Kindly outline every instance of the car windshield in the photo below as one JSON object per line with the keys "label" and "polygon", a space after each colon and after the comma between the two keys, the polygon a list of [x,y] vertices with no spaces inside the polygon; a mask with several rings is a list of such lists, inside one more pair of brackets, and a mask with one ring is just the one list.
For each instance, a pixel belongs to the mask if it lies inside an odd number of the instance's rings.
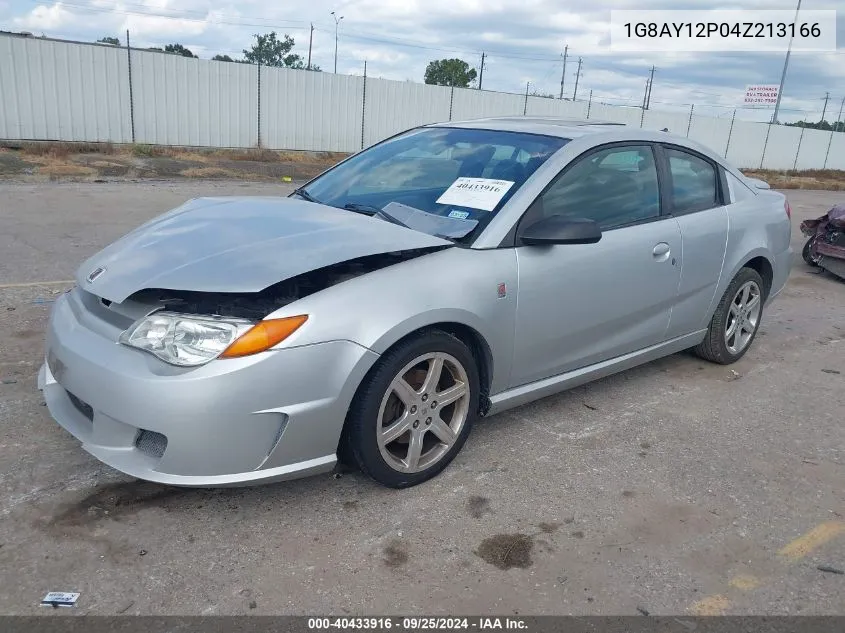
{"label": "car windshield", "polygon": [[319,177],[297,192],[302,197],[320,203],[380,217],[421,231],[455,240],[463,238],[484,226],[539,166],[566,143],[568,139],[516,132],[437,127],[416,129],[379,144],[351,158]]}

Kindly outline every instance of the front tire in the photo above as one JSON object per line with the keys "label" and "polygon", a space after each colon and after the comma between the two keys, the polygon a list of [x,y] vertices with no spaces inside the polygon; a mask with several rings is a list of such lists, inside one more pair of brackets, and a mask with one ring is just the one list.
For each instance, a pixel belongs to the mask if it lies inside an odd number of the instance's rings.
{"label": "front tire", "polygon": [[478,411],[480,384],[477,364],[470,349],[456,337],[439,330],[430,330],[399,344],[386,353],[360,386],[347,417],[344,435],[345,449],[362,471],[386,487],[401,488],[414,486],[435,476],[447,466],[461,449],[467,438]]}
{"label": "front tire", "polygon": [[742,268],[737,274],[725,292],[712,318],[705,339],[693,350],[697,355],[709,361],[725,365],[736,362],[747,352],[756,336],[761,321],[763,304],[765,300],[764,283],[761,276],[754,269]]}

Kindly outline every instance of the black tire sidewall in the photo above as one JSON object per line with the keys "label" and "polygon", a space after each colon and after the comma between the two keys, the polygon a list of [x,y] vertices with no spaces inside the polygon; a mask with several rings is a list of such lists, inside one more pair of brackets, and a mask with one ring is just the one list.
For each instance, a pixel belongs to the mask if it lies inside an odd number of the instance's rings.
{"label": "black tire sidewall", "polygon": [[805,262],[809,265],[813,267],[817,267],[819,266],[818,262],[813,260],[812,257],[811,248],[817,237],[813,236],[808,239],[805,244],[802,250],[802,257]]}
{"label": "black tire sidewall", "polygon": [[[714,324],[718,324],[717,331],[712,333],[718,348],[718,354],[731,362],[739,360],[752,346],[761,325],[763,314],[763,309],[767,298],[765,286],[762,277],[754,270],[750,268],[742,268],[734,278],[725,292],[714,316]],[[736,354],[730,352],[725,341],[728,312],[736,294],[739,288],[748,281],[754,281],[760,290],[760,297],[761,305],[757,324],[751,338],[743,349]]]}
{"label": "black tire sidewall", "polygon": [[[430,330],[401,343],[384,355],[363,381],[350,408],[346,426],[346,437],[347,451],[351,454],[361,470],[383,485],[396,488],[409,487],[423,482],[435,476],[447,466],[461,449],[467,438],[478,411],[480,392],[480,382],[477,362],[471,351],[462,341],[444,331]],[[394,470],[384,459],[379,450],[377,441],[378,415],[381,402],[391,382],[402,368],[414,359],[425,353],[442,352],[452,356],[463,365],[468,377],[470,393],[469,409],[466,420],[456,442],[438,462],[427,469],[417,473],[404,473]]]}

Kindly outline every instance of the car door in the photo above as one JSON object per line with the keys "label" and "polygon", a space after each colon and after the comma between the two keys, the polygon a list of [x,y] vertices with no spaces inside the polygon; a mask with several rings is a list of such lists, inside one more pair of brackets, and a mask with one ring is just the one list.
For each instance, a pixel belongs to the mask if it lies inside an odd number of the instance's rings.
{"label": "car door", "polygon": [[667,198],[667,212],[677,220],[681,234],[682,263],[678,295],[667,334],[668,338],[685,335],[707,327],[707,319],[722,272],[727,243],[729,224],[728,208],[729,194],[721,179],[719,167],[708,158],[687,148],[667,144],[658,147],[658,160],[665,166]]}
{"label": "car door", "polygon": [[[662,204],[654,146],[646,143],[622,143],[597,147],[569,163],[526,212],[517,230],[517,252],[519,283],[514,358],[509,386],[515,387],[641,349],[664,340],[679,283],[681,235],[676,219],[661,214]],[[519,245],[519,231],[541,218],[556,214],[597,220],[604,234],[597,243],[544,246]]]}

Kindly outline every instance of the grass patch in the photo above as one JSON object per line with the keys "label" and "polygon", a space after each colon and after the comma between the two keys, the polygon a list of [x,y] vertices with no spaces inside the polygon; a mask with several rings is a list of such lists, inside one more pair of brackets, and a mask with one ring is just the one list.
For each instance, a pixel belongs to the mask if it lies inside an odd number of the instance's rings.
{"label": "grass patch", "polygon": [[95,174],[97,171],[91,168],[73,164],[67,164],[57,163],[44,165],[38,169],[38,173],[42,175],[46,175],[52,178],[65,177],[72,177],[89,176]]}
{"label": "grass patch", "polygon": [[30,156],[48,156],[54,158],[64,158],[71,154],[92,153],[113,154],[117,151],[112,143],[83,143],[61,142],[26,142],[21,144],[18,148],[23,154]]}
{"label": "grass patch", "polygon": [[218,158],[237,161],[268,162],[279,162],[281,159],[281,153],[273,150],[259,148],[252,148],[248,149],[224,149],[215,151],[213,155]]}
{"label": "grass patch", "polygon": [[797,189],[814,190],[845,191],[845,170],[822,170],[818,169],[802,170],[771,170],[747,169],[741,171],[747,176],[765,181],[774,189]]}
{"label": "grass patch", "polygon": [[138,144],[131,145],[130,151],[132,155],[140,157],[150,157],[163,155],[163,148],[154,145]]}
{"label": "grass patch", "polygon": [[181,176],[189,178],[223,178],[238,179],[244,177],[245,173],[216,167],[205,167],[201,168],[190,168],[179,172]]}

